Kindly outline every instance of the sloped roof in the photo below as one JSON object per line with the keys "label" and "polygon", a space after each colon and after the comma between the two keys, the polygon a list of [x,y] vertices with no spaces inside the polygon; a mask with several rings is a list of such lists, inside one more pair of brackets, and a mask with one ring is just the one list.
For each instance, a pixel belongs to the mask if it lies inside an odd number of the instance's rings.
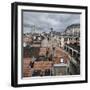
{"label": "sloped roof", "polygon": [[71,28],[78,28],[76,27],[80,28],[80,24],[72,24],[68,26],[65,31],[66,31]]}

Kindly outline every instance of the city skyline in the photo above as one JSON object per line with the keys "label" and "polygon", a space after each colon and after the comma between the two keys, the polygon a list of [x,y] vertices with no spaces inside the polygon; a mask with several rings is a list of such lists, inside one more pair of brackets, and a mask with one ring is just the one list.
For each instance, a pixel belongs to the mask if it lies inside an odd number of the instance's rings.
{"label": "city skyline", "polygon": [[72,24],[80,23],[80,14],[68,13],[54,13],[40,12],[36,12],[24,11],[23,14],[23,33],[27,33],[32,32],[30,31],[34,29],[33,26],[35,26],[35,30],[37,30],[34,32],[50,32],[50,28],[53,28],[54,31],[61,32],[65,31],[66,27]]}

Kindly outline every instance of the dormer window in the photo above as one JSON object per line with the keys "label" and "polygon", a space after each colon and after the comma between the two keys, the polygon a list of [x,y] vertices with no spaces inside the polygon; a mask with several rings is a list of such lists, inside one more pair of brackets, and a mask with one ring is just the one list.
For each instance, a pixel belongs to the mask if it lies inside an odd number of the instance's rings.
{"label": "dormer window", "polygon": [[28,46],[27,45],[24,41],[23,46],[24,47]]}
{"label": "dormer window", "polygon": [[38,37],[38,40],[41,40],[41,37]]}
{"label": "dormer window", "polygon": [[36,36],[34,36],[33,38],[35,41],[36,37]]}

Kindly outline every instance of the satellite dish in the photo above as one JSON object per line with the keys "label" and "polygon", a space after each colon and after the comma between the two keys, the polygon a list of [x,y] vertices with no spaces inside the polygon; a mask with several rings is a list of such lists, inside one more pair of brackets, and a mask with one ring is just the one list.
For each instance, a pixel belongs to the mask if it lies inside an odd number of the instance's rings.
{"label": "satellite dish", "polygon": [[64,59],[62,57],[60,60],[60,63],[64,63]]}
{"label": "satellite dish", "polygon": [[38,37],[38,40],[41,40],[41,37]]}
{"label": "satellite dish", "polygon": [[32,59],[33,62],[37,59],[33,56]]}

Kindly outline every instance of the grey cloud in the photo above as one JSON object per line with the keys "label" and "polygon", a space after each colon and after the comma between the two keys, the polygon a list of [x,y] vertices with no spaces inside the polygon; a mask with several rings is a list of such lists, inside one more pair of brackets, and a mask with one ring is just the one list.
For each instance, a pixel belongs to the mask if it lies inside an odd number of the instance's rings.
{"label": "grey cloud", "polygon": [[36,30],[42,31],[46,31],[46,32],[50,31],[51,26],[55,31],[63,32],[66,28],[68,26],[72,24],[79,23],[80,23],[80,14],[76,14],[62,13],[49,13],[35,12],[23,12],[23,22],[24,32],[30,32],[31,30],[31,26],[34,25],[36,26]]}

